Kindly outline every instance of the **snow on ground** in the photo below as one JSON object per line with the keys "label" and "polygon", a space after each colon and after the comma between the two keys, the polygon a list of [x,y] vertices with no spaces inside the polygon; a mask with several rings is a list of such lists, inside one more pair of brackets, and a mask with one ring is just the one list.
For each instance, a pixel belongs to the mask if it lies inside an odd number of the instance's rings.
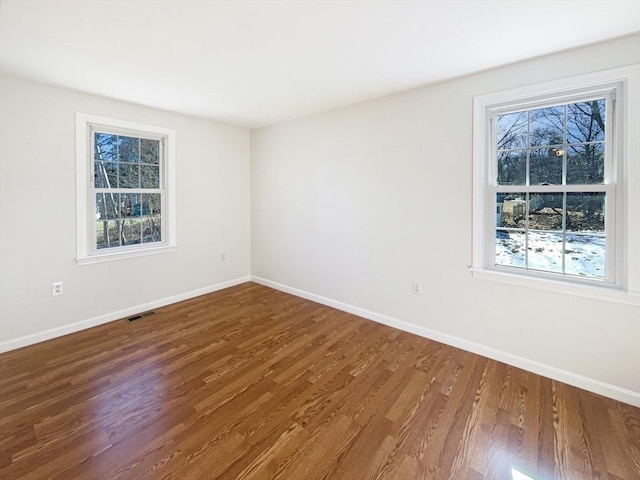
{"label": "snow on ground", "polygon": [[[525,247],[528,250],[528,268],[538,270],[562,273],[562,262],[563,250],[562,233],[538,232],[529,232],[529,238],[528,247],[525,246],[525,232],[507,232],[499,232],[496,242],[496,254],[495,259],[496,265],[513,266],[525,268]],[[601,278],[605,276],[605,240],[603,236],[597,235],[578,235],[566,233],[565,260],[565,274]]]}

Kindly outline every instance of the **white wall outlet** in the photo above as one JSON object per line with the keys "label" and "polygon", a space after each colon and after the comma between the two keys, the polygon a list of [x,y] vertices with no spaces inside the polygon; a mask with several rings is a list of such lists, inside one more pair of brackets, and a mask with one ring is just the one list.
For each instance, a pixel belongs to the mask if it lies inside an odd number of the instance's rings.
{"label": "white wall outlet", "polygon": [[421,283],[416,281],[413,281],[412,284],[412,293],[416,295],[420,295],[421,293]]}
{"label": "white wall outlet", "polygon": [[220,261],[222,262],[226,261],[226,253],[221,253],[220,257]]}
{"label": "white wall outlet", "polygon": [[56,282],[52,283],[52,296],[58,296],[63,294],[63,282]]}

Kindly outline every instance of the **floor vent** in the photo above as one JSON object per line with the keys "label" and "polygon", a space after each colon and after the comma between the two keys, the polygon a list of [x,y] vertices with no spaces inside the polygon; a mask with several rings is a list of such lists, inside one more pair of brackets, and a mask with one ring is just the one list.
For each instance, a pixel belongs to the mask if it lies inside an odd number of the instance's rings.
{"label": "floor vent", "polygon": [[132,316],[126,319],[128,322],[132,322],[155,314],[157,312],[153,311],[150,311]]}

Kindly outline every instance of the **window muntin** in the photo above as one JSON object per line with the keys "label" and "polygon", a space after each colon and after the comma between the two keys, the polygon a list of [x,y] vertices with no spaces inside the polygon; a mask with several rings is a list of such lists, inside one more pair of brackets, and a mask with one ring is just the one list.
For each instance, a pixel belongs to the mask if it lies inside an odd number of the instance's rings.
{"label": "window muntin", "polygon": [[161,244],[164,238],[162,221],[164,197],[163,175],[162,175],[165,138],[120,131],[97,126],[91,126],[91,149],[93,153],[92,176],[94,180],[90,194],[94,203],[96,215],[96,225],[92,237],[92,251],[138,245]]}
{"label": "window muntin", "polygon": [[[494,228],[486,230],[492,234],[490,258],[494,267],[529,271],[541,274],[614,283],[613,257],[615,240],[614,211],[615,184],[610,180],[614,161],[608,141],[612,134],[612,127],[607,121],[607,113],[613,111],[613,101],[611,93],[549,104],[532,105],[525,109],[497,109],[491,112],[492,164],[491,175],[492,210],[496,212]],[[605,169],[609,174],[605,180]]]}

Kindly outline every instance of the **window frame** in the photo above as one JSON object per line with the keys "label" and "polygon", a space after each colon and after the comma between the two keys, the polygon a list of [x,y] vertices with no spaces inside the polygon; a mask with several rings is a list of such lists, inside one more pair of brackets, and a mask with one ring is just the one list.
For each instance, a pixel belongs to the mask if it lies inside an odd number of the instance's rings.
{"label": "window frame", "polygon": [[[633,148],[629,134],[636,122],[629,116],[629,112],[638,110],[638,98],[630,92],[630,82],[637,87],[640,70],[638,65],[621,68],[478,96],[473,99],[473,218],[472,275],[477,278],[630,304],[640,304],[638,269],[628,268],[629,261],[638,261],[638,250],[630,236],[638,229],[628,223],[638,224],[637,216],[632,216],[626,209],[639,194],[629,187],[638,176],[638,166],[631,167],[628,163],[629,147]],[[533,109],[545,106],[565,104],[591,97],[602,97],[612,95],[607,106],[615,104],[614,112],[607,111],[606,155],[610,157],[605,162],[605,180],[595,188],[607,193],[607,200],[605,216],[606,254],[607,280],[584,279],[574,276],[495,265],[495,203],[497,189],[496,173],[497,163],[493,157],[496,151],[492,118],[499,114]],[[584,185],[559,185],[551,187],[521,186],[506,187],[514,191],[553,190],[560,192],[584,191]]]}
{"label": "window frame", "polygon": [[[83,265],[135,257],[171,252],[176,250],[175,207],[175,131],[167,128],[76,112],[76,194],[77,252],[76,261],[78,265]],[[161,157],[160,173],[161,183],[158,190],[162,190],[162,238],[160,242],[145,243],[101,249],[96,249],[95,214],[95,192],[93,169],[94,162],[93,153],[93,134],[97,130],[147,138],[163,139],[164,151]]]}

